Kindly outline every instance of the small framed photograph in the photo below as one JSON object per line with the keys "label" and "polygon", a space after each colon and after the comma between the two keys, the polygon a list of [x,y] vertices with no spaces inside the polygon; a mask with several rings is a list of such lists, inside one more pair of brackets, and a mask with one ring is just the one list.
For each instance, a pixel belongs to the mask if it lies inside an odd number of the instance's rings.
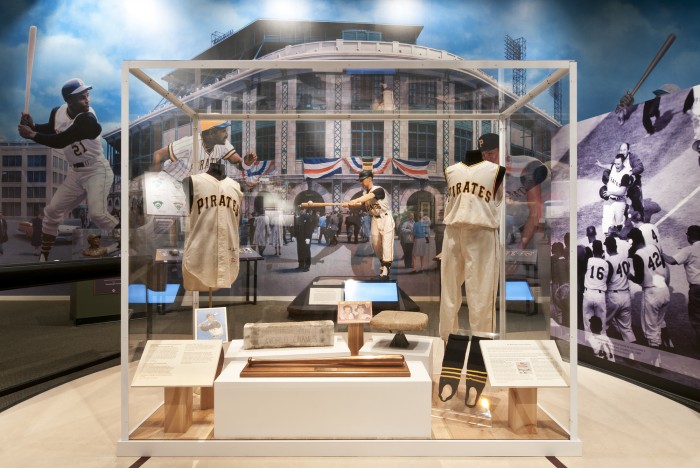
{"label": "small framed photograph", "polygon": [[337,321],[339,324],[348,323],[369,323],[372,317],[372,301],[343,301],[338,303],[338,312]]}
{"label": "small framed photograph", "polygon": [[195,308],[194,335],[196,340],[215,340],[228,341],[226,307],[219,307],[217,308]]}

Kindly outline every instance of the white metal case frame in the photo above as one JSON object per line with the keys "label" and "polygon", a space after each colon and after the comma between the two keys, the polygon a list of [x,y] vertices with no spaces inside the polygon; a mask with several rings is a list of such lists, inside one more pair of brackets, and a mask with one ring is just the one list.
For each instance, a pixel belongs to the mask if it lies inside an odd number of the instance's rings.
{"label": "white metal case frame", "polygon": [[[127,61],[122,63],[121,86],[121,178],[123,183],[129,181],[129,77],[133,75],[192,119],[195,153],[198,146],[197,137],[200,120],[220,119],[241,120],[496,120],[500,123],[498,133],[504,137],[507,120],[515,113],[568,74],[569,126],[568,142],[569,152],[569,232],[577,232],[576,206],[577,140],[577,63],[572,61],[472,61],[450,60],[382,60],[265,60]],[[465,114],[444,112],[429,113],[395,112],[388,114],[364,113],[266,113],[214,114],[198,113],[144,72],[143,69],[235,69],[249,71],[300,69],[321,72],[342,73],[345,69],[450,70],[482,74],[481,70],[497,69],[499,73],[499,95],[503,95],[503,71],[517,68],[554,70],[550,75],[500,113]],[[563,440],[129,440],[129,312],[128,296],[129,274],[128,229],[122,229],[121,247],[121,414],[120,437],[117,443],[117,456],[348,456],[385,457],[542,456],[580,456],[583,450],[578,431],[576,287],[570,290],[569,367],[570,384],[569,401],[569,440]],[[505,336],[505,294],[500,294],[501,336]],[[129,210],[122,210],[122,226],[129,226]],[[576,262],[570,262],[570,278],[576,278]],[[505,152],[506,138],[500,138],[502,165]],[[571,244],[569,258],[576,258],[575,244]],[[505,290],[505,277],[502,273],[500,283],[501,292]],[[504,244],[505,231],[501,229],[501,248]]]}

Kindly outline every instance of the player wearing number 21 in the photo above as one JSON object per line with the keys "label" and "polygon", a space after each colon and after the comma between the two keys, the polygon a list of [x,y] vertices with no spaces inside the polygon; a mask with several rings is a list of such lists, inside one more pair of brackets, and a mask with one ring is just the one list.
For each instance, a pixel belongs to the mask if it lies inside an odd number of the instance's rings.
{"label": "player wearing number 21", "polygon": [[109,164],[103,154],[100,136],[102,129],[90,104],[89,90],[93,88],[79,79],[74,78],[67,81],[63,86],[61,92],[65,102],[51,111],[48,123],[35,124],[30,114],[23,112],[18,129],[19,135],[46,146],[61,150],[70,165],[67,177],[57,190],[44,210],[40,261],[46,261],[58,233],[58,226],[66,214],[86,199],[90,219],[101,229],[110,230],[115,228],[120,222],[107,211],[107,196],[113,182],[114,176]]}

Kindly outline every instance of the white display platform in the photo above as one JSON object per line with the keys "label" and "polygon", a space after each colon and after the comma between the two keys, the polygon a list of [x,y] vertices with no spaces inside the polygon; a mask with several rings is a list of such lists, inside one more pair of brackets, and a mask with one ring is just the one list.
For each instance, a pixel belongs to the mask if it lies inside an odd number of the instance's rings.
{"label": "white display platform", "polygon": [[304,347],[268,348],[260,349],[243,349],[243,339],[231,341],[228,349],[225,354],[225,359],[229,360],[246,361],[249,357],[260,358],[293,359],[308,357],[320,358],[321,357],[339,357],[350,356],[350,351],[346,342],[342,336],[334,335],[334,346]]}
{"label": "white display platform", "polygon": [[429,439],[431,435],[431,400],[432,382],[423,365],[415,361],[407,362],[411,377],[347,377],[241,378],[240,373],[246,362],[234,361],[227,365],[215,383],[214,438],[219,439],[257,439],[352,438],[356,439],[391,438],[401,439],[412,438]]}
{"label": "white display platform", "polygon": [[424,336],[405,335],[410,344],[409,348],[404,349],[400,348],[393,348],[389,346],[395,334],[385,334],[377,333],[372,335],[371,339],[365,343],[359,352],[359,355],[369,355],[402,354],[407,361],[418,361],[423,363],[429,375],[432,375],[433,363],[433,338]]}

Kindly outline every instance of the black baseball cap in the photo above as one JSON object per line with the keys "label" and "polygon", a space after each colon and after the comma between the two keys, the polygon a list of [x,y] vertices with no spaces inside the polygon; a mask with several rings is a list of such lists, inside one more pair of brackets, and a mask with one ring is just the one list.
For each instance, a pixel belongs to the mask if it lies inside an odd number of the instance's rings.
{"label": "black baseball cap", "polygon": [[481,136],[478,141],[479,145],[479,149],[482,151],[487,151],[499,148],[499,136],[494,133],[488,133]]}
{"label": "black baseball cap", "polygon": [[603,245],[601,241],[599,240],[595,240],[592,244],[592,250],[595,256],[596,255],[601,255],[604,253],[603,249]]}
{"label": "black baseball cap", "polygon": [[614,236],[610,235],[611,236],[606,237],[604,241],[604,245],[607,247],[611,249],[615,249],[617,248],[617,244],[616,240]]}
{"label": "black baseball cap", "polygon": [[687,232],[686,234],[695,238],[700,239],[700,226],[698,225],[692,225],[687,228]]}
{"label": "black baseball cap", "polygon": [[81,79],[77,78],[73,78],[65,82],[62,88],[62,96],[64,100],[67,100],[69,96],[79,94],[87,90],[92,89],[92,86],[85,84]]}
{"label": "black baseball cap", "polygon": [[586,234],[587,236],[591,235],[595,235],[597,234],[596,230],[594,226],[588,226],[586,229]]}
{"label": "black baseball cap", "polygon": [[359,173],[358,177],[358,181],[361,181],[367,178],[368,177],[373,177],[373,175],[372,171],[368,170],[363,170]]}

